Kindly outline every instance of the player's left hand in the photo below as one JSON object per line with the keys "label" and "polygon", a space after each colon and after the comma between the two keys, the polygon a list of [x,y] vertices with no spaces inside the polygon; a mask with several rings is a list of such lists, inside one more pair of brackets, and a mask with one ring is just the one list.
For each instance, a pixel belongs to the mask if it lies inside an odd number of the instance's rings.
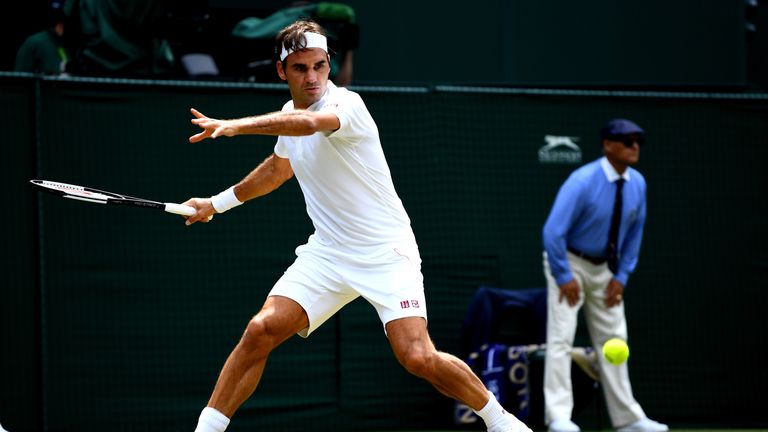
{"label": "player's left hand", "polygon": [[189,138],[189,143],[195,143],[207,138],[215,138],[222,135],[231,137],[235,135],[234,120],[222,120],[210,118],[193,108],[189,110],[196,117],[190,121],[204,129],[204,131],[194,135]]}
{"label": "player's left hand", "polygon": [[605,297],[604,301],[606,306],[610,308],[620,304],[623,299],[624,287],[622,283],[615,279],[611,279],[605,291]]}

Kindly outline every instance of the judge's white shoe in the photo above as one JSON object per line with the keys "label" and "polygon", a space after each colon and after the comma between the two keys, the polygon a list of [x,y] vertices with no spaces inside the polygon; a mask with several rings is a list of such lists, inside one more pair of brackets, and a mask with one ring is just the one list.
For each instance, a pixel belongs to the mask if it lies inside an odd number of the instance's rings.
{"label": "judge's white shoe", "polygon": [[548,428],[549,432],[580,432],[579,426],[569,419],[559,419],[551,422]]}
{"label": "judge's white shoe", "polygon": [[665,424],[660,423],[650,419],[646,417],[629,424],[619,428],[617,428],[617,432],[665,432],[669,431],[669,427]]}

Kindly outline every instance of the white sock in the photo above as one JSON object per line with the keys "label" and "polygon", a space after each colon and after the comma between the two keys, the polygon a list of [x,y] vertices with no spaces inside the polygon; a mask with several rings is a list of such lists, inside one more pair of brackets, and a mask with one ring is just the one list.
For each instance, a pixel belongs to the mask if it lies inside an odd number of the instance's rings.
{"label": "white sock", "polygon": [[507,412],[500,404],[495,397],[493,393],[489,391],[489,400],[485,406],[478,411],[473,411],[483,419],[486,425],[489,430],[505,421]]}
{"label": "white sock", "polygon": [[231,420],[219,411],[211,407],[207,407],[202,410],[195,432],[224,432]]}

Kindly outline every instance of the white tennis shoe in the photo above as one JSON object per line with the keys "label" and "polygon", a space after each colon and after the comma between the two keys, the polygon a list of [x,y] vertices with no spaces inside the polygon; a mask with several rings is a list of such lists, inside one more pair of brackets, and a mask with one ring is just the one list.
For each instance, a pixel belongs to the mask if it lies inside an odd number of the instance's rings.
{"label": "white tennis shoe", "polygon": [[504,416],[504,421],[500,424],[494,427],[488,429],[488,432],[533,432],[530,428],[513,415],[507,412]]}

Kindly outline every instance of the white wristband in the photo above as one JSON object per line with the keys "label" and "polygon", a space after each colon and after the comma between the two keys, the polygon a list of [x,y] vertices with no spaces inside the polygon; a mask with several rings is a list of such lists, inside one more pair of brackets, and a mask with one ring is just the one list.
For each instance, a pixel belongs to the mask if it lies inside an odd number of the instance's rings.
{"label": "white wristband", "polygon": [[219,213],[223,213],[228,210],[244,203],[239,201],[234,192],[234,186],[233,186],[216,195],[211,197],[211,202],[215,210]]}

